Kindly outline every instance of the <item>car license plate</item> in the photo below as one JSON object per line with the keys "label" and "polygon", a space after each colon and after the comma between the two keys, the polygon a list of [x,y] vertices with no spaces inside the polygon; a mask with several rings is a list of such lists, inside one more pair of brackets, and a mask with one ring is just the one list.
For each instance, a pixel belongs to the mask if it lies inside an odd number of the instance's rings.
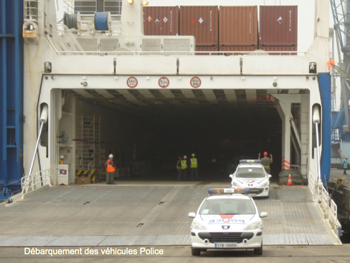
{"label": "car license plate", "polygon": [[232,248],[237,246],[237,243],[215,243],[215,248]]}

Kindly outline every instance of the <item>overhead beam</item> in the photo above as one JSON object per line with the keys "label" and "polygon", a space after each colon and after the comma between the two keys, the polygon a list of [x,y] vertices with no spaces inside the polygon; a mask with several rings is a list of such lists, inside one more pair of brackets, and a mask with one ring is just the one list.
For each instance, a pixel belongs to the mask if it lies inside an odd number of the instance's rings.
{"label": "overhead beam", "polygon": [[89,93],[84,90],[80,89],[78,89],[74,90],[74,91],[85,98],[92,99],[96,98],[95,97]]}
{"label": "overhead beam", "polygon": [[245,89],[247,90],[245,90],[246,94],[246,98],[248,103],[256,103],[257,101],[257,95],[256,90]]}
{"label": "overhead beam", "polygon": [[108,99],[114,99],[115,97],[110,93],[106,90],[96,89],[95,91],[104,97]]}
{"label": "overhead beam", "polygon": [[144,106],[145,106],[147,105],[139,100],[127,90],[117,90],[120,94],[124,96],[127,100],[133,103],[138,104]]}
{"label": "overhead beam", "polygon": [[211,103],[218,103],[217,99],[213,91],[214,90],[207,89],[203,89],[202,91],[205,96],[207,101]]}

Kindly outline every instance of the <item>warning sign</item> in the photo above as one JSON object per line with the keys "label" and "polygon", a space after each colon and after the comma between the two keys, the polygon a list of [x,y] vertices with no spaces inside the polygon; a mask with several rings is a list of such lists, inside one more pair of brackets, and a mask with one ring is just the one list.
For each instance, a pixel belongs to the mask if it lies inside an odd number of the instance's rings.
{"label": "warning sign", "polygon": [[150,16],[146,19],[150,22],[152,21],[152,17]]}
{"label": "warning sign", "polygon": [[135,77],[130,77],[127,79],[127,83],[128,87],[133,88],[134,88],[138,85],[138,81],[137,80]]}
{"label": "warning sign", "polygon": [[159,19],[156,19],[155,22],[157,24],[159,24],[160,20],[159,22]]}
{"label": "warning sign", "polygon": [[163,20],[165,24],[168,20],[167,17],[164,17]]}
{"label": "warning sign", "polygon": [[205,21],[201,18],[198,20],[200,24],[201,24]]}
{"label": "warning sign", "polygon": [[170,82],[168,78],[166,77],[161,77],[158,82],[158,83],[161,88],[165,88],[169,86]]}
{"label": "warning sign", "polygon": [[190,80],[190,84],[193,88],[197,88],[201,86],[201,79],[198,77],[194,77]]}

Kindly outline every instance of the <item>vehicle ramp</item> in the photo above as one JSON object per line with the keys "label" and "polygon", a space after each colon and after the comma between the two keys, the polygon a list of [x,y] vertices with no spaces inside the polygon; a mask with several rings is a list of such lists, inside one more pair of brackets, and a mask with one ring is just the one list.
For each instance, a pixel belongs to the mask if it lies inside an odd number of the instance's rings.
{"label": "vehicle ramp", "polygon": [[[141,245],[190,245],[189,227],[192,219],[188,217],[188,213],[196,210],[204,197],[207,196],[207,189],[213,187],[227,187],[227,183],[183,182],[120,182],[116,185],[94,184],[88,185],[56,186],[44,189],[25,197],[25,199],[9,206],[0,206],[0,246],[118,246]],[[255,199],[260,212],[267,211],[269,216],[264,221],[264,230],[263,239],[264,245],[332,245],[338,243],[328,231],[324,220],[319,213],[308,188],[304,186],[283,187],[272,186],[269,198]]]}

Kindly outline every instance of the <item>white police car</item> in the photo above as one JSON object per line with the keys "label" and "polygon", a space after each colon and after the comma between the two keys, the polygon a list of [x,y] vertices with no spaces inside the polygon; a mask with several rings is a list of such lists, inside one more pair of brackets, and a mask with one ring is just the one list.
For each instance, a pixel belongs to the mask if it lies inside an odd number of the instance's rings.
{"label": "white police car", "polygon": [[249,189],[218,188],[208,190],[210,195],[204,199],[198,209],[197,213],[193,212],[189,213],[189,217],[194,218],[190,228],[192,255],[200,255],[200,251],[205,251],[209,249],[254,249],[254,253],[262,256],[263,248],[262,238],[263,222],[261,218],[267,217],[267,212],[262,212],[259,216],[258,210],[252,198],[248,195]]}
{"label": "white police car", "polygon": [[251,195],[261,197],[269,197],[270,184],[269,180],[272,176],[266,172],[262,164],[261,165],[261,160],[240,160],[240,164],[238,166],[236,170],[233,174],[229,175],[232,179],[231,184],[232,188],[246,188],[250,189]]}

